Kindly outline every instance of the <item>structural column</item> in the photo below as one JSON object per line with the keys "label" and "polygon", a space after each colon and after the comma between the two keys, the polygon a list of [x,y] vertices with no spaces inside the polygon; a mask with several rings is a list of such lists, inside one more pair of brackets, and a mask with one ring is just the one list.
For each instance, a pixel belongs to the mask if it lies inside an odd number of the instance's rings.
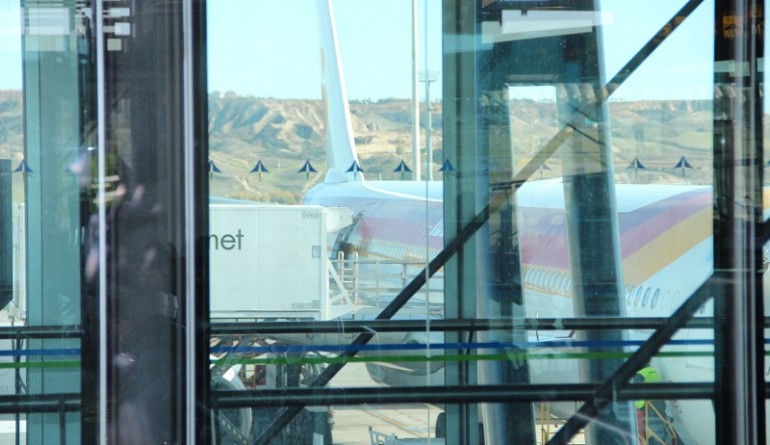
{"label": "structural column", "polygon": [[[444,158],[457,167],[457,172],[444,171],[444,240],[452,240],[457,234],[486,204],[479,192],[487,181],[482,177],[477,149],[477,127],[476,52],[473,45],[465,46],[467,42],[472,42],[476,34],[475,3],[459,0],[443,0],[443,31],[444,39],[443,74],[443,110]],[[484,237],[481,231],[468,240],[445,266],[445,317],[449,319],[476,319],[476,299],[480,284],[476,266],[483,254],[476,241]],[[478,404],[473,403],[446,406],[447,431],[447,445],[473,445],[480,443],[479,430]],[[474,361],[446,362],[446,386],[467,386],[477,384],[477,367]],[[473,340],[472,332],[446,333],[446,342],[465,342]]]}
{"label": "structural column", "polygon": [[743,445],[765,443],[764,336],[762,281],[762,178],[764,166],[763,147],[763,121],[761,88],[763,67],[764,19],[763,2],[752,0],[717,0],[715,9],[714,128],[714,224],[713,229],[715,286],[715,380],[716,442]]}

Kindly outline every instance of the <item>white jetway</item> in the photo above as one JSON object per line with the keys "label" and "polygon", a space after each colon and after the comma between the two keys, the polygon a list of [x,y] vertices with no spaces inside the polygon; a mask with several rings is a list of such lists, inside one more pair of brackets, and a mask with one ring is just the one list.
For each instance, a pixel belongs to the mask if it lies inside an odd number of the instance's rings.
{"label": "white jetway", "polygon": [[[327,320],[336,318],[353,311],[354,307],[329,259],[327,238],[329,233],[337,231],[353,222],[348,208],[329,208],[317,206],[210,204],[210,305],[212,318],[227,319],[300,318]],[[340,291],[335,295],[330,295],[330,280],[335,280]]]}

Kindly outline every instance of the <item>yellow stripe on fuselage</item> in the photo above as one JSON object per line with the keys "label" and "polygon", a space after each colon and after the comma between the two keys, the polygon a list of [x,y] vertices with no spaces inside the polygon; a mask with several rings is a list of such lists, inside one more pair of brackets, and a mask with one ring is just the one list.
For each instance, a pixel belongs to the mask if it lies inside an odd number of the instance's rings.
{"label": "yellow stripe on fuselage", "polygon": [[712,235],[712,207],[707,207],[691,216],[660,235],[623,260],[624,282],[635,285],[641,284],[666,267],[672,262],[684,255],[688,251]]}
{"label": "yellow stripe on fuselage", "polygon": [[766,212],[770,210],[770,187],[763,187],[762,193],[763,207],[763,211]]}

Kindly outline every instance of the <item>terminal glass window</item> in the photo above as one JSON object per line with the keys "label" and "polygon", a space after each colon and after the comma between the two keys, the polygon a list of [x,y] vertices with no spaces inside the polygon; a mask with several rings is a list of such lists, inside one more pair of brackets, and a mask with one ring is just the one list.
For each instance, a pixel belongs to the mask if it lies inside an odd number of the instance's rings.
{"label": "terminal glass window", "polygon": [[765,280],[768,265],[764,83],[764,1],[752,0],[322,0],[0,0],[0,443],[35,444],[121,443],[312,444],[699,444],[766,443]]}
{"label": "terminal glass window", "polygon": [[[290,15],[272,2],[247,2],[233,19],[231,2],[208,1],[210,228],[211,403],[216,438],[257,443],[622,443],[721,443],[739,436],[736,409],[763,395],[763,347],[755,335],[762,323],[762,156],[758,73],[762,73],[762,4],[716,0],[666,1],[484,1],[370,2],[337,0],[298,3]],[[232,49],[247,39],[256,47],[248,56]],[[730,386],[739,381],[753,382],[748,390]],[[763,410],[739,415],[765,418]]]}

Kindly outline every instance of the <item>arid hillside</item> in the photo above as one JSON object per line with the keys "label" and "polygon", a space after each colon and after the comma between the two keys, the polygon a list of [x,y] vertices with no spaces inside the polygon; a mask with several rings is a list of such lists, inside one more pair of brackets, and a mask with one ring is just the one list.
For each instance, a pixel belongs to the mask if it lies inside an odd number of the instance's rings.
{"label": "arid hillside", "polygon": [[[319,101],[246,97],[231,93],[214,92],[209,95],[209,135],[210,157],[223,172],[211,175],[212,195],[272,202],[293,203],[300,201],[303,192],[314,183],[321,180],[325,170],[323,104]],[[688,183],[707,184],[711,182],[712,111],[710,101],[636,101],[610,103],[610,132],[616,181],[620,183]],[[403,158],[411,166],[411,110],[408,100],[393,99],[374,102],[351,102],[350,107],[356,146],[368,178],[400,179],[401,175],[392,171]],[[514,99],[509,104],[510,140],[515,164],[521,167],[560,129],[556,103]],[[15,166],[23,157],[23,104],[21,91],[0,91],[0,158],[11,158]],[[442,105],[436,101],[432,108],[433,124],[434,170],[437,179],[442,179],[438,170],[442,161]],[[561,157],[558,151],[537,176],[545,178],[561,176]],[[309,159],[319,173],[308,175],[296,171]],[[270,172],[260,175],[249,172],[260,159]],[[694,168],[685,170],[672,168],[683,155]],[[646,168],[626,168],[636,157]],[[502,158],[492,162],[507,162]]]}

